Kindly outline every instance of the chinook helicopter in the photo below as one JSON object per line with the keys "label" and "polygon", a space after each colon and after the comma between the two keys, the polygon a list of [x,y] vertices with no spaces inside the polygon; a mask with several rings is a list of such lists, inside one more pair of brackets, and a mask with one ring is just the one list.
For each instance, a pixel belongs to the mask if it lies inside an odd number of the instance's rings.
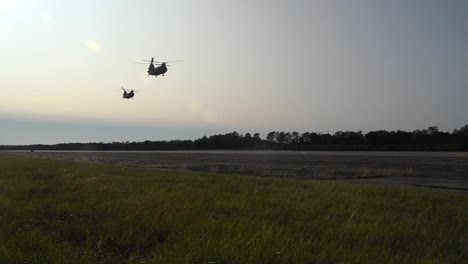
{"label": "chinook helicopter", "polygon": [[[167,71],[167,67],[170,66],[169,63],[181,62],[181,60],[177,61],[164,62],[154,61],[154,59],[152,56],[151,60],[141,60],[144,62],[136,62],[140,64],[145,64],[149,62],[150,64],[147,71],[148,75],[148,78],[150,75],[154,75],[156,77],[159,75],[165,76],[164,75]],[[157,67],[154,66],[156,65]]]}
{"label": "chinook helicopter", "polygon": [[126,92],[128,91],[123,87],[121,87],[124,92],[122,97],[124,98],[122,99],[130,99],[134,97],[135,93],[135,92],[139,92],[138,91],[130,90],[130,92]]}

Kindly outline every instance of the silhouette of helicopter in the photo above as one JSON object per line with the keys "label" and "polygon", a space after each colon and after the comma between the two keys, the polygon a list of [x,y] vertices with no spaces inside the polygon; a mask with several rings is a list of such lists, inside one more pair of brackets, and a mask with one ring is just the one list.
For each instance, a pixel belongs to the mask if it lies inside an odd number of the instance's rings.
{"label": "silhouette of helicopter", "polygon": [[130,92],[126,92],[128,91],[123,87],[121,87],[124,92],[122,97],[124,98],[122,99],[130,99],[134,97],[135,93],[135,92],[139,92],[138,91],[130,90]]}
{"label": "silhouette of helicopter", "polygon": [[[164,75],[167,71],[167,67],[170,66],[169,63],[181,62],[181,60],[177,61],[164,62],[154,61],[154,59],[152,56],[151,60],[143,60],[141,61],[147,62],[145,63],[138,62],[138,63],[143,64],[150,62],[147,73],[148,73],[148,76],[153,75],[156,77],[159,75],[165,76]],[[157,67],[155,67],[155,65],[160,65]]]}

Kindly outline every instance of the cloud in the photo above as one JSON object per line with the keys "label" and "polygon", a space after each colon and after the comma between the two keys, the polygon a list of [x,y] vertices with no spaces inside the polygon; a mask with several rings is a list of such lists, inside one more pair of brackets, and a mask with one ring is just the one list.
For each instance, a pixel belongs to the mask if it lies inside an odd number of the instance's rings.
{"label": "cloud", "polygon": [[93,40],[88,40],[85,42],[85,46],[91,51],[96,53],[100,51],[101,49],[100,45],[95,41]]}

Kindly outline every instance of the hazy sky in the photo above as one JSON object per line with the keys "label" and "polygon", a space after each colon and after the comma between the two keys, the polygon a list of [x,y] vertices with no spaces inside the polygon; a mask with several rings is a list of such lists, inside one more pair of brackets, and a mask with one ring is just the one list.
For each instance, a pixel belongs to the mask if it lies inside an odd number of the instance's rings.
{"label": "hazy sky", "polygon": [[[468,123],[468,0],[406,0],[240,1],[209,0],[165,1],[152,0],[148,1],[82,0],[78,1],[0,0],[0,88],[0,144],[13,144],[136,140],[183,139],[234,131],[264,133],[271,130],[334,132],[338,130],[421,129],[433,125],[449,131]],[[172,66],[163,78],[146,77],[147,66],[131,63],[152,56],[157,60],[185,60]],[[121,86],[142,90],[131,100],[121,99]]]}

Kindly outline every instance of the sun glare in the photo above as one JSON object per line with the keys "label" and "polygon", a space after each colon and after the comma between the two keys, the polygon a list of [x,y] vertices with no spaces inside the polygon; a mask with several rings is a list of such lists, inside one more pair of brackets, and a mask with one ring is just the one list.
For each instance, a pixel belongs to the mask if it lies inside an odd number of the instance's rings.
{"label": "sun glare", "polygon": [[92,40],[87,40],[85,43],[86,48],[91,51],[96,53],[99,52],[100,52],[101,48],[99,44],[96,41]]}

